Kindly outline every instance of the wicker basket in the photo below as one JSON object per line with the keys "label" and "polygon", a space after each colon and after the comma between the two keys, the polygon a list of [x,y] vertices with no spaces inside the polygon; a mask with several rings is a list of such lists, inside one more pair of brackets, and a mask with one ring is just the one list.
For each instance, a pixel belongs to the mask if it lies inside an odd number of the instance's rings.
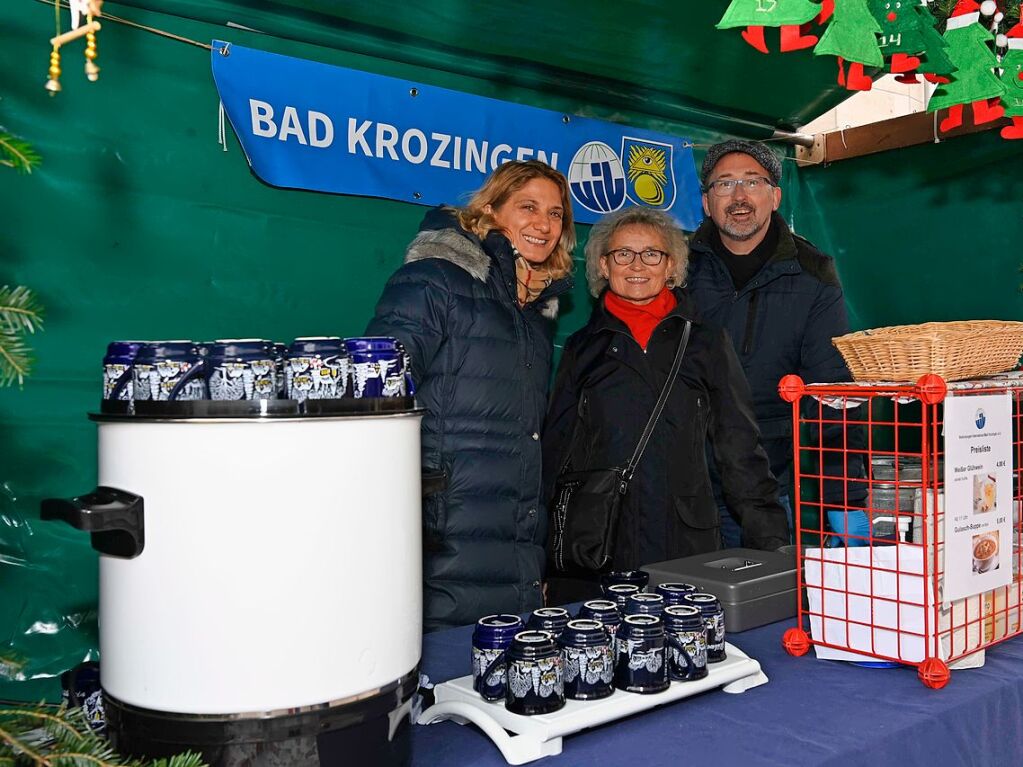
{"label": "wicker basket", "polygon": [[1023,323],[993,320],[933,322],[916,325],[896,326],[861,331],[834,338],[833,343],[844,357],[854,380],[914,382],[927,373],[936,374],[949,381],[980,377],[1006,371],[1015,367],[1023,350]]}

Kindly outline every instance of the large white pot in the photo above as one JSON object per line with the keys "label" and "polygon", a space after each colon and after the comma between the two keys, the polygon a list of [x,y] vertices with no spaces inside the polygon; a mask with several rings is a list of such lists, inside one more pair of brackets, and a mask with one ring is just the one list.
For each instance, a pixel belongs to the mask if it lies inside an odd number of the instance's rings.
{"label": "large white pot", "polygon": [[376,690],[417,668],[421,651],[421,550],[420,413],[334,417],[151,420],[99,417],[99,485],[123,489],[144,498],[144,546],[137,558],[100,557],[100,625],[101,681],[106,692],[125,703],[156,711],[207,714],[266,712],[346,700]]}

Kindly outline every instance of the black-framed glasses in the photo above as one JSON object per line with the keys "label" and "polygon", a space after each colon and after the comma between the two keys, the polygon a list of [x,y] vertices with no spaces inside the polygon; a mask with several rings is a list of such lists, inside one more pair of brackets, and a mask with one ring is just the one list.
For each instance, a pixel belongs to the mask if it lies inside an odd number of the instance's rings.
{"label": "black-framed glasses", "polygon": [[725,197],[734,194],[736,188],[741,187],[745,190],[747,194],[754,194],[760,191],[764,191],[775,186],[769,178],[759,176],[734,179],[723,179],[711,182],[707,185],[707,189],[719,197]]}
{"label": "black-framed glasses", "polygon": [[643,263],[649,266],[658,266],[669,254],[663,251],[654,249],[645,249],[639,252],[624,247],[608,251],[604,255],[612,258],[617,265],[624,266],[631,265],[635,260],[638,255]]}

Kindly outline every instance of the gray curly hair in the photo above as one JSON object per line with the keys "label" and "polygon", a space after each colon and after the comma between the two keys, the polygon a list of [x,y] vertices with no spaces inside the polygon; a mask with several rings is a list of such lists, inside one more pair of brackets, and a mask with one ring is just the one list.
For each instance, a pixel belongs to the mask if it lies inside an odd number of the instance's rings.
{"label": "gray curly hair", "polygon": [[669,289],[683,285],[687,275],[689,251],[682,228],[673,217],[666,212],[638,206],[625,208],[602,217],[591,229],[585,248],[586,277],[591,294],[597,298],[608,285],[608,280],[601,275],[600,260],[607,252],[609,244],[615,232],[624,226],[635,225],[647,226],[658,231],[664,239],[669,256],[673,261],[666,281]]}

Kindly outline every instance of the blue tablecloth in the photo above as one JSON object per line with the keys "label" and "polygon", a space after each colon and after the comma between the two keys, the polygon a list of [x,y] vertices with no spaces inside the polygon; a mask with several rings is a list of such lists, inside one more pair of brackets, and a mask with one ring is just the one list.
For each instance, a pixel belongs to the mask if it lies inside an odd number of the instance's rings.
{"label": "blue tablecloth", "polygon": [[[919,682],[915,668],[869,669],[838,662],[816,660],[812,651],[799,659],[786,654],[781,645],[781,634],[795,622],[787,621],[730,636],[729,641],[760,662],[771,682],[741,694],[729,694],[716,690],[563,739],[563,754],[538,761],[544,765],[634,765],[638,767],[677,767],[691,764],[790,767],[867,765],[1008,767],[1023,764],[1023,637],[989,647],[984,668],[955,671],[944,690],[931,690]],[[413,728],[413,765],[435,767],[439,765],[505,765],[502,755],[489,739],[473,726],[446,722]],[[470,627],[428,634],[424,640],[423,670],[435,683],[469,673]]]}

